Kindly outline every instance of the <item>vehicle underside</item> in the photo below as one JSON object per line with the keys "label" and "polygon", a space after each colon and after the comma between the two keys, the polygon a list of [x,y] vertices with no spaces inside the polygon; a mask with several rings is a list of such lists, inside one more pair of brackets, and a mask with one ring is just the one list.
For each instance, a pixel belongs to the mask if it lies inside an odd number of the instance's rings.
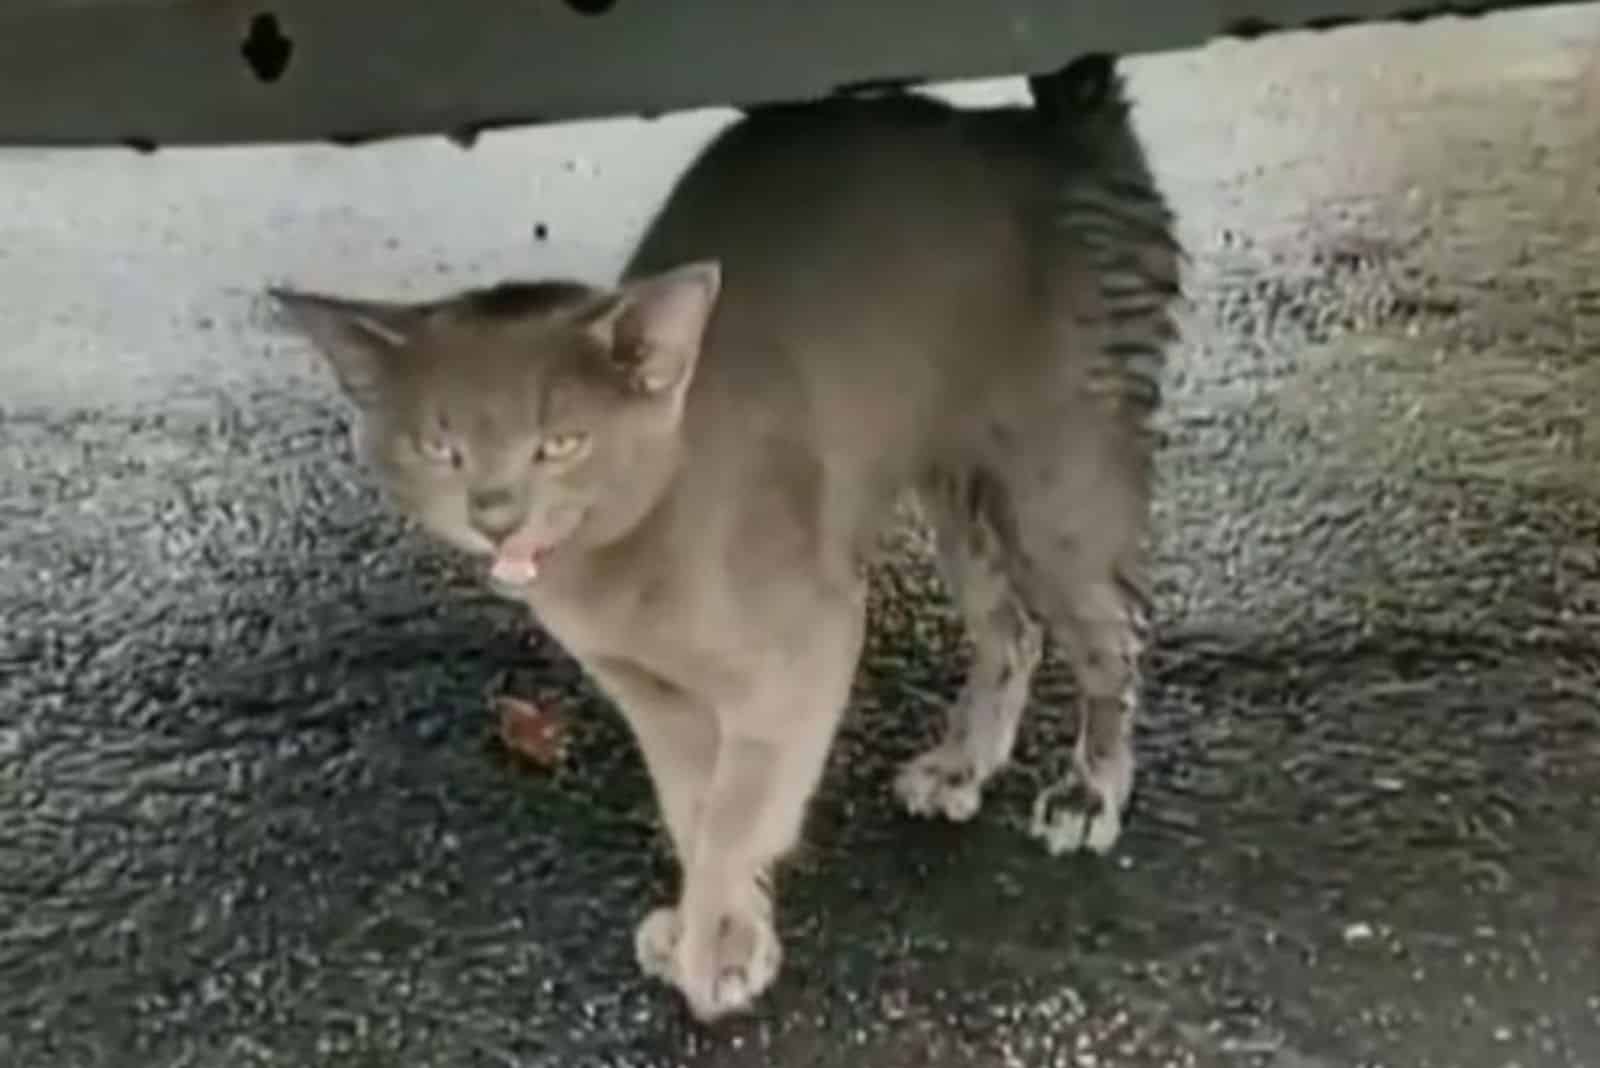
{"label": "vehicle underside", "polygon": [[1351,23],[1436,18],[1536,5],[1523,1],[1418,5],[1412,0],[1126,0],[1112,5],[1081,0],[877,0],[819,5],[755,0],[692,0],[668,4],[623,0],[455,0],[250,0],[15,0],[0,11],[0,144],[125,145],[146,150],[168,145],[321,140],[353,144],[402,135],[445,134],[467,145],[484,129],[611,115],[652,114],[692,107],[800,100],[863,87],[1010,75],[1055,68],[1082,52],[1140,53],[1200,45],[1219,36],[1322,29]]}

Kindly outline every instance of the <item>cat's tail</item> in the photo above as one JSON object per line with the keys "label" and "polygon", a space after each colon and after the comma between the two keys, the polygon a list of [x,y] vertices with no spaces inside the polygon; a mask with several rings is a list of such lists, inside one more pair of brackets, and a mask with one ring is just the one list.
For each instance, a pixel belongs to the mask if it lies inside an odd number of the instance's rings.
{"label": "cat's tail", "polygon": [[1117,57],[1108,53],[1087,53],[1076,58],[1056,71],[1028,76],[1027,83],[1035,108],[1048,122],[1078,124],[1086,120],[1125,119],[1128,112],[1122,77],[1117,69]]}
{"label": "cat's tail", "polygon": [[1134,128],[1124,80],[1118,68],[1118,57],[1108,53],[1086,53],[1053,72],[1032,75],[1026,79],[1036,113],[1045,124],[1053,141],[1077,159],[1099,169],[1129,170],[1148,181],[1148,169],[1144,154]]}
{"label": "cat's tail", "polygon": [[1060,166],[1060,183],[1052,205],[1048,234],[1067,238],[1063,245],[1050,244],[1091,267],[1105,313],[1100,350],[1089,369],[1099,391],[1120,396],[1127,412],[1144,422],[1159,406],[1165,351],[1177,334],[1172,311],[1179,295],[1182,250],[1176,238],[1174,217],[1152,174],[1144,148],[1133,123],[1131,108],[1115,55],[1094,53],[1083,55],[1054,72],[1027,78],[1036,114],[1043,127],[1039,134]]}
{"label": "cat's tail", "polygon": [[1151,170],[1145,148],[1134,124],[1130,102],[1115,54],[1087,52],[1054,72],[1032,75],[1027,80],[1034,112],[1043,126],[1041,135],[1062,167],[1063,193],[1097,191],[1107,214],[1129,220],[1130,215],[1143,218],[1145,237],[1178,251],[1172,236],[1173,218]]}

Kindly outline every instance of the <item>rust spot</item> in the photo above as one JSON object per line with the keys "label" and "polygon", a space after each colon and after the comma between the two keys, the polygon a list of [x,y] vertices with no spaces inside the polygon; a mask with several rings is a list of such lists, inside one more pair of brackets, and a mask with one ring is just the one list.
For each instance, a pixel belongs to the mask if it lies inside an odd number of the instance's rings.
{"label": "rust spot", "polygon": [[287,71],[294,51],[294,43],[284,32],[276,15],[270,12],[257,13],[251,20],[246,35],[240,45],[240,52],[248,67],[259,81],[270,84],[279,81]]}

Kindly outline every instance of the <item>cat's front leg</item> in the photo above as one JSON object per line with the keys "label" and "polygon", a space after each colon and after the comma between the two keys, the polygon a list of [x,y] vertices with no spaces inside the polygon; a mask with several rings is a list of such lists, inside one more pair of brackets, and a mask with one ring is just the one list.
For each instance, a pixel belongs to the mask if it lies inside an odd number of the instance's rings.
{"label": "cat's front leg", "polygon": [[799,841],[807,805],[819,782],[837,725],[847,701],[861,647],[864,609],[863,590],[833,599],[808,626],[787,630],[804,643],[767,651],[742,697],[718,709],[720,736],[714,773],[703,801],[694,848],[685,866],[683,893],[675,916],[646,920],[660,924],[677,921],[671,977],[698,1018],[706,1022],[747,1009],[777,976],[782,954],[774,923],[773,868]]}
{"label": "cat's front leg", "polygon": [[[654,791],[660,815],[679,865],[686,865],[693,852],[704,795],[713,775],[717,754],[718,730],[712,706],[635,663],[617,658],[592,658],[584,664],[592,677],[623,714],[643,757]],[[641,971],[654,978],[671,981],[681,928],[676,907],[661,907],[650,911],[635,931],[635,955]]]}
{"label": "cat's front leg", "polygon": [[586,660],[585,668],[622,713],[641,752],[653,786],[662,821],[680,865],[687,862],[694,845],[699,812],[717,757],[718,732],[714,708],[707,702],[633,661],[607,657]]}

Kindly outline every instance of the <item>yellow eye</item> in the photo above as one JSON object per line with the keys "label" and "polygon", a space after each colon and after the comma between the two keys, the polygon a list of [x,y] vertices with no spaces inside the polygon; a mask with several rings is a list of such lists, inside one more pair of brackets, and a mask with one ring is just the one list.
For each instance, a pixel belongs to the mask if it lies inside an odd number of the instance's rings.
{"label": "yellow eye", "polygon": [[536,459],[542,463],[552,463],[567,462],[577,459],[585,450],[589,443],[588,435],[580,433],[564,433],[549,436],[543,439],[537,448]]}

